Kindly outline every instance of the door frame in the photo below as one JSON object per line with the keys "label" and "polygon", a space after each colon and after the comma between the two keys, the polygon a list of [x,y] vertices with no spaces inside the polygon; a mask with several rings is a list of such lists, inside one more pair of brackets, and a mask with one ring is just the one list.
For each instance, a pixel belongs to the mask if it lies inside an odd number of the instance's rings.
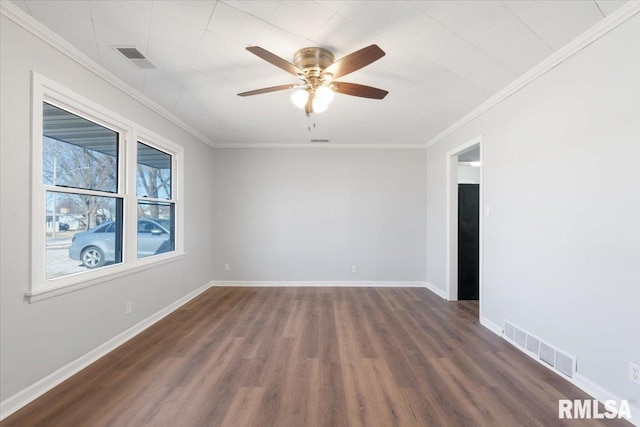
{"label": "door frame", "polygon": [[482,319],[483,283],[483,227],[484,195],[483,177],[485,167],[483,157],[483,136],[481,135],[447,152],[446,157],[447,180],[446,239],[447,248],[446,255],[446,276],[447,288],[446,293],[448,301],[458,301],[458,295],[458,156],[478,146],[480,150],[480,165],[479,236],[479,314]]}

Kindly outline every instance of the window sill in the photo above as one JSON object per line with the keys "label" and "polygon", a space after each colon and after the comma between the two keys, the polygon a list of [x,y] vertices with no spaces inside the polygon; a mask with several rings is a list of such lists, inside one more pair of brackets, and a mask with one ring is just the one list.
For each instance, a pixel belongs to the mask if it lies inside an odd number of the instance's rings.
{"label": "window sill", "polygon": [[[175,252],[174,253],[146,258],[127,265],[121,264],[105,267],[95,271],[80,273],[74,276],[65,276],[64,279],[74,278],[73,282],[56,285],[43,286],[25,293],[25,299],[30,303],[37,302],[106,282],[165,264],[180,260],[186,256],[184,252],[179,253]],[[55,279],[50,281],[55,282]]]}

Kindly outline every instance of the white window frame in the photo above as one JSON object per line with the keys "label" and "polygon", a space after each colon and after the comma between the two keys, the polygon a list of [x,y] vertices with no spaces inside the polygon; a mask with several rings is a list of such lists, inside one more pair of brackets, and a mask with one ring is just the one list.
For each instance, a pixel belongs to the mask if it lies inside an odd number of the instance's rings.
{"label": "white window frame", "polygon": [[[32,71],[32,127],[31,144],[32,148],[31,175],[31,276],[28,291],[24,294],[30,303],[81,289],[162,264],[180,259],[184,256],[183,207],[182,199],[183,189],[183,148],[55,82],[37,73]],[[91,191],[92,194],[122,199],[123,211],[122,262],[90,270],[50,279],[46,279],[46,192],[51,191],[87,194],[84,190],[43,185],[42,173],[43,167],[43,102],[49,103],[119,133],[118,156],[118,182],[117,193],[95,194],[101,192]],[[172,155],[172,198],[169,202],[174,203],[175,251],[137,259],[137,207],[138,199],[136,191],[137,157],[137,141]]]}
{"label": "white window frame", "polygon": [[[180,195],[183,194],[182,187],[183,163],[182,148],[168,140],[147,130],[138,127],[133,130],[134,138],[128,147],[129,151],[128,158],[133,159],[128,166],[127,175],[130,179],[130,187],[128,205],[133,207],[127,211],[125,207],[125,216],[129,215],[128,222],[136,225],[135,233],[137,233],[137,206],[139,201],[174,203],[174,251],[145,258],[137,259],[137,252],[136,239],[130,239],[128,243],[123,238],[123,245],[128,246],[128,251],[138,264],[154,263],[158,257],[169,257],[176,252],[184,254],[183,243],[183,205],[180,201]],[[138,142],[171,155],[171,200],[137,197],[137,146]]]}

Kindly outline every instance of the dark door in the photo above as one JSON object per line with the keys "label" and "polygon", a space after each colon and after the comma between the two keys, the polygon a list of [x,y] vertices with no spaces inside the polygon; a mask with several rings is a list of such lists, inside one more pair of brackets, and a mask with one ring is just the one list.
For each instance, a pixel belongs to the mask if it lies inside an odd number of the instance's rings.
{"label": "dark door", "polygon": [[479,184],[458,184],[458,300],[479,300]]}

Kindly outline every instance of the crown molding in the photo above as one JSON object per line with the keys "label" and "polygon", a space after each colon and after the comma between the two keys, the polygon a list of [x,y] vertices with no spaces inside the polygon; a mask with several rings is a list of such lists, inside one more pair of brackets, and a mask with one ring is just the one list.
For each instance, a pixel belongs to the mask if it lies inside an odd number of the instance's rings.
{"label": "crown molding", "polygon": [[248,148],[300,148],[383,149],[425,149],[424,144],[345,144],[301,143],[215,143],[203,134],[193,128],[148,97],[121,80],[60,36],[7,0],[0,0],[0,13],[37,37],[42,40],[126,94],[135,100],[141,103],[204,143],[214,148],[231,148],[235,149]]}
{"label": "crown molding", "polygon": [[426,146],[422,144],[354,144],[320,143],[222,143],[213,145],[214,149],[222,148],[227,149],[271,149],[275,148],[298,149],[418,149],[422,150],[426,149]]}
{"label": "crown molding", "polygon": [[139,91],[133,88],[107,70],[67,41],[12,3],[7,0],[0,0],[0,14],[6,17],[21,27],[70,58],[127,95],[144,105],[202,142],[212,147],[214,146],[214,142],[204,135],[187,124],[172,113]]}
{"label": "crown molding", "polygon": [[634,0],[627,3],[564,47],[539,64],[440,133],[425,144],[312,144],[228,143],[218,144],[190,126],[160,105],[115,76],[61,37],[7,0],[0,0],[0,13],[72,59],[135,100],[141,103],[204,143],[214,148],[350,148],[407,149],[430,148],[448,136],[495,106],[536,79],[574,55],[604,35],[640,12],[640,0]]}
{"label": "crown molding", "polygon": [[425,147],[429,148],[435,145],[454,132],[489,110],[535,80],[571,57],[640,12],[640,1],[634,0],[627,3],[556,52],[506,87],[450,126],[426,143]]}

